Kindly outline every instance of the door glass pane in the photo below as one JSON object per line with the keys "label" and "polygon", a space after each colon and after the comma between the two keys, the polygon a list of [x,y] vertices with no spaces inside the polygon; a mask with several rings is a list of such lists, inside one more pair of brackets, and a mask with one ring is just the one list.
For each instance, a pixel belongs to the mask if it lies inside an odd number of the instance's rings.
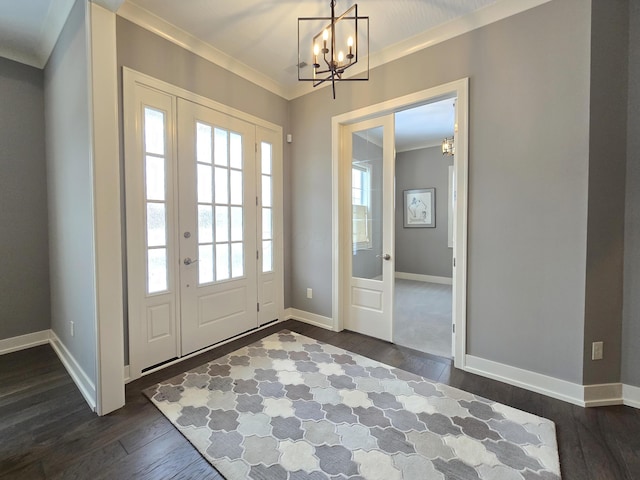
{"label": "door glass pane", "polygon": [[145,152],[148,153],[160,155],[164,155],[165,141],[164,134],[165,130],[164,125],[165,121],[164,116],[164,112],[147,107],[145,107],[144,114],[145,117],[144,122]]}
{"label": "door glass pane", "polygon": [[213,256],[213,245],[209,244],[210,245],[199,245],[198,270],[199,268],[199,284],[210,283],[214,281]]}
{"label": "door glass pane", "polygon": [[244,276],[243,265],[243,243],[232,243],[232,278],[236,278]]}
{"label": "door glass pane", "polygon": [[237,169],[242,169],[242,135],[235,133],[230,133],[230,167]]}
{"label": "door glass pane", "polygon": [[261,169],[262,167],[261,173],[267,175],[271,175],[272,161],[272,148],[271,144],[262,141],[261,146]]}
{"label": "door glass pane", "polygon": [[199,162],[211,164],[212,158],[212,130],[211,126],[197,122],[197,162]]}
{"label": "door glass pane", "polygon": [[165,207],[164,203],[147,203],[147,246],[151,247],[158,246],[166,246],[166,230]]}
{"label": "door glass pane", "polygon": [[262,266],[262,272],[265,273],[273,271],[273,258],[272,245],[272,241],[268,240],[262,242],[263,257]]}
{"label": "door glass pane", "polygon": [[146,156],[146,196],[147,200],[165,201],[165,173],[164,158],[150,156]]}
{"label": "door glass pane", "polygon": [[148,249],[148,293],[155,293],[165,291],[167,290],[167,269],[166,248],[158,248],[154,249]]}
{"label": "door glass pane", "polygon": [[216,279],[217,281],[229,279],[230,275],[229,268],[229,244],[226,243],[222,244],[216,244]]}
{"label": "door glass pane", "polygon": [[271,208],[262,208],[262,239],[266,240],[268,239],[272,239],[272,223]]}
{"label": "door glass pane", "polygon": [[216,222],[216,242],[229,242],[229,208],[227,207],[215,206]]}
{"label": "door glass pane", "polygon": [[271,176],[262,175],[262,205],[265,207],[271,207],[272,198],[271,191]]}
{"label": "door glass pane", "polygon": [[203,203],[212,203],[212,168],[206,165],[198,164],[197,167],[197,191],[198,202]]}
{"label": "door glass pane", "polygon": [[242,207],[231,207],[231,241],[243,241],[243,211]]}
{"label": "door glass pane", "polygon": [[382,247],[383,195],[383,151],[381,146],[383,138],[383,127],[378,127],[367,130],[355,132],[352,137],[352,223],[352,273],[354,277],[378,280],[383,280]]}
{"label": "door glass pane", "polygon": [[213,214],[212,207],[208,205],[198,205],[198,243],[213,243]]}
{"label": "door glass pane", "polygon": [[225,168],[215,167],[215,202],[219,204],[226,204],[229,202],[228,189],[228,181],[227,174],[228,170]]}
{"label": "door glass pane", "polygon": [[231,197],[230,202],[235,205],[243,205],[243,187],[242,182],[243,176],[241,171],[231,170],[230,173],[230,193]]}
{"label": "door glass pane", "polygon": [[227,166],[228,164],[228,148],[227,144],[228,140],[228,133],[226,130],[215,128],[214,132],[214,161],[216,165]]}

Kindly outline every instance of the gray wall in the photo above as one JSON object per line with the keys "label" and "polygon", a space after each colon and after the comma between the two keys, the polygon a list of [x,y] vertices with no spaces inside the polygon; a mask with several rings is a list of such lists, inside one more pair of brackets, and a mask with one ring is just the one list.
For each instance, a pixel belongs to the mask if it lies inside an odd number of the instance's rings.
{"label": "gray wall", "polygon": [[[470,76],[470,124],[468,288],[468,354],[575,382],[582,382],[589,135],[590,36],[591,7],[582,0],[556,0],[374,69],[370,81],[338,84],[336,101],[331,101],[330,90],[322,89],[291,102],[291,117],[295,138],[291,168],[292,200],[292,306],[331,317],[331,143],[330,120],[334,115]],[[314,287],[314,301],[305,300],[305,287]]]}
{"label": "gray wall", "polygon": [[[88,57],[85,21],[87,2],[78,0],[72,10],[45,69],[45,112],[48,190],[51,299],[52,320],[51,327],[92,381],[96,382],[96,302],[93,222],[93,191],[91,139],[89,126]],[[69,321],[75,322],[75,337],[70,334]]]}
{"label": "gray wall", "polygon": [[44,112],[44,78],[42,70],[0,58],[0,154],[0,272],[0,339],[9,338],[50,328],[49,273],[47,226],[48,222],[45,153]]}
{"label": "gray wall", "polygon": [[[584,341],[584,384],[596,384],[620,381],[624,238],[627,110],[628,18],[629,7],[628,0],[592,0],[590,128],[589,155],[589,184]],[[591,360],[591,345],[593,341],[604,341],[604,359],[595,361]]]}
{"label": "gray wall", "polygon": [[[440,146],[398,153],[396,157],[396,208],[395,231],[395,271],[401,272],[452,278],[452,248],[448,248],[448,169],[453,163],[453,157],[444,157]],[[404,189],[435,188],[436,228],[404,228],[403,216],[404,212]]]}
{"label": "gray wall", "polygon": [[640,64],[640,2],[631,0],[629,16],[629,52],[627,150],[625,230],[624,291],[623,327],[622,336],[622,383],[640,387],[640,272],[640,134]]}

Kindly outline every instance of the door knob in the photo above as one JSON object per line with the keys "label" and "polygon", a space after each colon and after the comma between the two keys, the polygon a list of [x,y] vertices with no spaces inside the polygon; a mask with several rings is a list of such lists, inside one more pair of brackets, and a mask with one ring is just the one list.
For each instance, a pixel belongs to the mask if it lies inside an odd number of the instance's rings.
{"label": "door knob", "polygon": [[193,261],[190,257],[186,257],[183,262],[184,264],[184,265],[188,266],[198,261],[198,259],[193,259]]}
{"label": "door knob", "polygon": [[391,258],[390,254],[385,254],[381,255],[376,255],[377,258],[382,258],[384,260],[390,260]]}

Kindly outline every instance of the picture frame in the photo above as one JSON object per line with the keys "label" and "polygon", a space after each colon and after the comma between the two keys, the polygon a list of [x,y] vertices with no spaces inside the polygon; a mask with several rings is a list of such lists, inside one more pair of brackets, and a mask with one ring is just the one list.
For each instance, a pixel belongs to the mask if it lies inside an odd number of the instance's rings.
{"label": "picture frame", "polygon": [[435,228],[436,224],[435,197],[435,188],[423,188],[419,189],[404,190],[404,228]]}

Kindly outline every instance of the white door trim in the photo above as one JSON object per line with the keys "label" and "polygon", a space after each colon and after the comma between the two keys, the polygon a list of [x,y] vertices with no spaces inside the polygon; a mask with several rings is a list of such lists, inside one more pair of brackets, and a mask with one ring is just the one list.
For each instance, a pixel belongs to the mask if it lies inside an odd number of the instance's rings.
{"label": "white door trim", "polygon": [[96,413],[104,415],[125,405],[125,392],[123,378],[124,365],[123,316],[123,279],[121,239],[122,221],[120,203],[121,174],[119,160],[119,149],[116,33],[116,15],[93,2],[86,5],[89,59],[90,124],[93,189],[95,289],[96,297],[96,361],[95,398]]}
{"label": "white door trim", "polygon": [[344,262],[341,256],[341,239],[344,234],[341,225],[341,193],[344,187],[344,177],[340,175],[341,139],[341,129],[343,125],[395,112],[411,106],[456,96],[456,154],[454,158],[456,202],[454,225],[454,247],[453,256],[455,263],[453,270],[454,302],[452,313],[456,327],[455,338],[455,356],[454,363],[456,368],[464,368],[466,349],[466,309],[467,275],[468,159],[468,108],[469,78],[464,78],[459,80],[342,114],[332,118],[332,278],[333,282],[332,303],[333,330],[339,331],[344,328],[343,318],[347,307],[343,293]]}

